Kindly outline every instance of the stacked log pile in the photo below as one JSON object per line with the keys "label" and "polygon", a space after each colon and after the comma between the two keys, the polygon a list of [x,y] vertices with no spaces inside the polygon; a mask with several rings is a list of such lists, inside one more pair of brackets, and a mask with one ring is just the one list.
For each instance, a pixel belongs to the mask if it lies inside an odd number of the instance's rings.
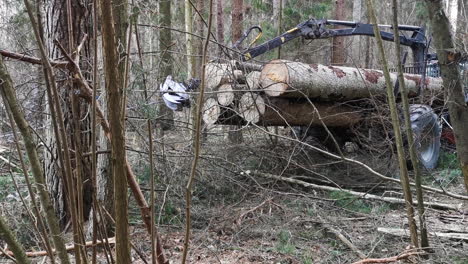
{"label": "stacked log pile", "polygon": [[[253,124],[265,126],[294,126],[325,125],[335,127],[350,126],[360,121],[362,117],[360,113],[342,103],[347,101],[385,94],[385,80],[381,71],[348,67],[326,66],[318,64],[309,64],[280,60],[274,60],[262,66],[251,64],[242,64],[234,61],[227,63],[210,63],[206,68],[207,88],[210,95],[205,101],[203,119],[209,125],[221,124],[230,125],[238,125]],[[418,96],[422,80],[420,75],[405,74],[405,83],[409,91],[409,97]],[[442,82],[440,78],[425,77],[424,84],[426,93],[437,94],[442,93]],[[393,83],[397,83],[397,75],[392,73],[391,76]]]}

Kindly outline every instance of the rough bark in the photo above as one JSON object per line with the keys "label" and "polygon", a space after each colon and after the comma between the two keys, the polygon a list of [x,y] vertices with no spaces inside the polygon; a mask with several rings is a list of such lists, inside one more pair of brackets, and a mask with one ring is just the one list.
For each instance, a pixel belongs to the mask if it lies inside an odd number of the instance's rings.
{"label": "rough bark", "polygon": [[[385,83],[383,71],[364,69],[360,69],[348,67],[326,66],[318,64],[306,64],[298,62],[293,62],[281,60],[274,60],[265,65],[261,73],[260,84],[269,96],[303,97],[318,98],[322,100],[347,100],[359,98],[367,98],[371,95],[385,94]],[[421,79],[421,75],[404,74],[405,82],[410,97],[414,97],[418,94],[418,90]],[[436,93],[442,91],[442,83],[440,78],[432,78],[428,77],[424,80],[427,87],[427,94]],[[397,74],[390,74],[391,82],[394,83],[397,81]]]}
{"label": "rough bark", "polygon": [[[161,67],[159,73],[159,77],[158,79],[159,83],[163,83],[166,77],[173,74],[172,57],[170,51],[173,45],[172,41],[171,30],[171,0],[163,0],[159,2],[159,15],[158,13],[160,27],[161,25],[165,28],[160,29],[159,44],[159,48],[161,52],[160,63]],[[163,117],[157,121],[161,128],[160,132],[162,136],[162,131],[172,129],[174,126],[174,116],[173,111],[161,103],[159,106],[159,115]]]}
{"label": "rough bark", "polygon": [[[345,45],[344,46],[345,37],[333,37],[332,40],[332,54],[331,61],[332,65],[342,65],[344,64],[346,60]],[[345,20],[345,1],[343,0],[336,0],[335,11],[334,18],[337,20]]]}
{"label": "rough bark", "polygon": [[106,88],[108,99],[108,106],[109,122],[113,125],[109,128],[112,139],[111,146],[112,168],[114,179],[115,209],[116,231],[116,260],[118,264],[131,263],[128,223],[128,216],[127,211],[128,207],[127,194],[126,164],[125,149],[125,141],[123,121],[121,117],[123,98],[122,76],[115,65],[119,65],[119,61],[117,49],[116,34],[114,27],[115,22],[113,12],[113,7],[110,0],[101,0],[102,33],[103,37],[103,51],[105,72]]}
{"label": "rough bark", "polygon": [[434,44],[436,48],[444,86],[447,97],[446,99],[448,106],[455,137],[458,157],[464,177],[466,190],[468,191],[468,106],[465,100],[458,62],[461,56],[460,52],[455,49],[449,21],[443,9],[442,0],[426,0],[431,24],[433,31]]}
{"label": "rough bark", "polygon": [[[223,4],[223,0],[217,0],[216,7],[217,13],[216,11],[217,31],[217,41],[223,45],[224,45],[224,19]],[[218,45],[219,51],[219,56],[221,57],[223,53],[223,49],[221,45],[219,47]]]}
{"label": "rough bark", "polygon": [[243,0],[233,0],[232,5],[232,11],[231,16],[232,22],[231,26],[232,36],[232,42],[234,43],[239,39],[240,39],[243,33],[243,24],[242,26],[243,18]]}
{"label": "rough bark", "polygon": [[[357,67],[364,67],[364,59],[361,53],[365,52],[362,46],[363,46],[365,37],[359,36],[354,36],[350,39],[351,45],[351,59],[350,64]],[[356,22],[363,22],[362,19],[363,10],[362,5],[362,0],[353,0],[352,20]]]}
{"label": "rough bark", "polygon": [[[232,41],[234,43],[240,39],[243,33],[243,4],[244,0],[234,0],[232,3],[232,10],[231,15],[232,23],[231,22]],[[236,144],[243,142],[243,135],[241,130],[237,127],[231,127],[228,132],[228,137],[229,141]]]}
{"label": "rough bark", "polygon": [[[97,198],[100,205],[104,208],[115,218],[114,201],[114,192],[113,190],[114,182],[111,163],[111,155],[107,153],[102,154],[98,155],[97,160]],[[99,129],[99,148],[103,150],[111,149],[111,145],[110,141],[106,137],[106,133],[103,129]],[[104,219],[100,219],[105,225],[106,230],[108,235],[114,235],[114,226]],[[105,92],[100,95],[103,101],[107,105],[108,100]],[[107,116],[108,114],[106,108],[103,109],[103,114]]]}
{"label": "rough bark", "polygon": [[[47,7],[47,17],[48,21],[47,36],[49,40],[57,40],[63,47],[78,46],[90,27],[86,27],[87,23],[85,15],[87,11],[86,6],[72,1],[72,12],[68,14],[66,6],[66,0],[53,0]],[[62,100],[61,109],[65,123],[65,127],[68,143],[73,153],[77,154],[77,142],[81,142],[82,147],[81,152],[90,152],[90,119],[88,113],[87,103],[77,99],[75,105],[78,109],[73,116],[71,95],[72,96],[74,90],[78,89],[76,84],[72,82],[57,82]],[[66,201],[67,198],[64,184],[62,180],[64,174],[58,163],[58,147],[55,134],[50,128],[46,133],[46,140],[52,152],[45,151],[46,161],[44,165],[49,191],[52,195],[55,210],[61,221],[63,227],[70,219],[71,214]],[[86,176],[81,180],[84,184],[82,193],[78,193],[79,204],[83,203],[83,211],[78,213],[83,215],[86,220],[88,219],[92,200],[92,189],[89,178],[91,165],[91,159],[72,155],[72,169],[78,174]],[[62,57],[63,53],[51,42],[47,44],[51,47],[49,56],[53,58]],[[70,78],[71,72],[65,71],[58,72],[58,79],[63,79]],[[81,53],[81,57],[84,61],[89,57],[89,49],[85,48]],[[80,120],[80,126],[77,132],[73,122],[74,118]],[[81,65],[83,72],[87,72],[90,70],[86,62]],[[52,127],[53,120],[50,117],[45,121],[49,123],[48,127]],[[69,14],[73,22],[69,28],[67,20]],[[46,111],[51,112],[50,107],[47,107]]]}

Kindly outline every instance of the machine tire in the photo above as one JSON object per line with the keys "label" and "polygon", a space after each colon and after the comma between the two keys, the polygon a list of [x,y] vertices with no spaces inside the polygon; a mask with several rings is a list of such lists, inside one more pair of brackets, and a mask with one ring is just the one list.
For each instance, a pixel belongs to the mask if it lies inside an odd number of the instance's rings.
{"label": "machine tire", "polygon": [[429,170],[436,168],[440,152],[440,146],[441,128],[438,121],[438,118],[430,106],[419,104],[410,105],[410,113],[411,127],[413,131],[417,154],[421,164],[425,168]]}

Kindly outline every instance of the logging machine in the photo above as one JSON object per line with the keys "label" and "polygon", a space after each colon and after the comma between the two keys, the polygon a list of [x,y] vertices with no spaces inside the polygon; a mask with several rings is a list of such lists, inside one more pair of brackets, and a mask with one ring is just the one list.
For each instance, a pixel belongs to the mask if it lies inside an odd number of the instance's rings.
{"label": "logging machine", "polygon": [[[372,24],[366,24],[357,22],[321,19],[313,19],[313,18],[299,24],[295,27],[278,36],[255,47],[250,47],[262,36],[262,29],[258,26],[254,26],[248,29],[239,40],[235,43],[234,47],[240,50],[241,56],[240,61],[247,61],[252,59],[282,45],[291,40],[301,37],[305,39],[321,39],[342,36],[354,36],[358,35],[369,36],[375,36]],[[426,55],[430,41],[425,37],[425,28],[416,26],[406,25],[397,26],[400,31],[406,31],[411,33],[411,38],[401,34],[399,38],[402,45],[412,48],[413,58],[416,66],[423,66],[427,60],[432,60],[436,59],[436,55]],[[258,34],[246,50],[241,50],[242,43],[254,30],[258,30]],[[394,41],[394,34],[386,31],[381,30],[380,33],[383,40],[390,41]],[[379,28],[393,29],[393,25],[378,25]],[[333,29],[327,28],[331,25],[334,26],[340,26],[343,28]]]}
{"label": "logging machine", "polygon": [[[253,46],[262,35],[262,27],[256,26],[249,28],[233,46],[233,50],[239,61],[246,62],[299,37],[310,40],[317,39],[323,39],[341,36],[375,36],[373,25],[349,21],[318,19],[310,19],[278,36],[257,46]],[[432,109],[426,105],[410,105],[411,124],[415,137],[419,158],[423,166],[429,169],[435,168],[439,156],[441,129],[438,118]],[[412,51],[414,65],[404,68],[406,73],[421,74],[419,85],[424,85],[426,76],[435,77],[440,77],[440,71],[435,54],[429,54],[428,50],[431,40],[427,38],[425,28],[411,25],[399,25],[397,30],[408,33],[409,37],[404,34],[398,36],[400,44],[409,47]],[[163,99],[168,107],[176,111],[180,110],[185,106],[189,107],[189,98],[187,91],[194,90],[200,82],[192,80],[191,84],[178,83],[173,81],[171,76],[168,76],[165,82],[160,88],[163,93]],[[394,34],[387,31],[394,27],[390,25],[378,25],[382,39],[388,41],[394,41]],[[247,48],[242,48],[244,42],[254,30],[259,32]],[[468,63],[465,57],[460,64],[464,71],[468,70]],[[397,81],[394,88],[395,95],[399,93]],[[441,118],[449,126],[448,118]],[[299,129],[307,132],[308,128],[300,127]],[[408,53],[403,56],[403,65]],[[339,26],[339,28],[327,28],[330,26]],[[422,87],[418,87],[420,92]]]}
{"label": "logging machine", "polygon": [[[276,37],[259,45],[252,47],[255,42],[262,36],[262,29],[258,26],[254,26],[248,29],[239,40],[235,43],[234,48],[239,51],[240,61],[248,61],[299,37],[310,40],[317,39],[323,39],[341,36],[368,36],[375,37],[373,25],[356,22],[335,20],[319,19],[310,19],[299,24],[295,27]],[[439,154],[440,145],[441,127],[438,123],[438,117],[429,106],[423,105],[414,105],[410,106],[411,112],[412,128],[418,141],[418,151],[419,158],[424,167],[431,169],[436,167]],[[403,35],[398,36],[400,44],[411,48],[413,57],[413,66],[404,68],[404,72],[422,75],[421,85],[425,84],[426,75],[433,77],[440,77],[440,69],[437,62],[437,58],[436,54],[429,54],[428,50],[431,40],[426,37],[426,32],[424,27],[405,25],[399,25],[398,30],[405,32],[409,32],[410,37]],[[386,41],[395,41],[394,34],[384,30],[393,29],[393,25],[378,25],[382,39]],[[258,31],[258,34],[245,50],[241,48],[242,44],[254,30]],[[466,72],[468,64],[466,58],[460,61],[461,70]],[[394,89],[396,95],[399,91],[398,82],[396,82]],[[307,128],[302,127],[298,127],[298,131],[307,131]],[[403,64],[405,64],[407,53],[403,57]],[[449,123],[443,118],[441,119],[451,128]],[[327,28],[330,26],[340,26],[340,28]],[[448,139],[453,134],[450,128]],[[468,103],[468,94],[465,99]],[[418,87],[420,92],[422,87]]]}

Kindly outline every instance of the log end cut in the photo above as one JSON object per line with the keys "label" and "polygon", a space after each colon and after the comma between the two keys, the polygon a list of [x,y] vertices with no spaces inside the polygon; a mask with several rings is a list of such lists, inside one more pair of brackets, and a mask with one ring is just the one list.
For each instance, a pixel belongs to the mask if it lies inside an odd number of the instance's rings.
{"label": "log end cut", "polygon": [[256,90],[260,88],[259,80],[260,81],[261,72],[257,71],[252,71],[246,75],[246,81],[247,87],[251,90]]}
{"label": "log end cut", "polygon": [[260,95],[252,93],[245,93],[241,98],[239,102],[239,108],[240,116],[245,120],[248,122],[253,123],[257,123],[259,122],[261,117],[265,112],[265,101]]}
{"label": "log end cut", "polygon": [[213,98],[208,98],[205,102],[204,106],[203,107],[203,121],[208,125],[212,125],[216,123],[221,113],[220,108],[217,101]]}
{"label": "log end cut", "polygon": [[234,100],[234,94],[233,90],[232,85],[228,83],[229,84],[224,84],[219,87],[218,90],[217,96],[219,104],[223,106],[227,106],[231,104]]}
{"label": "log end cut", "polygon": [[260,78],[260,86],[264,88],[265,93],[269,96],[273,96],[274,97],[278,96],[282,94],[287,90],[289,81],[289,72],[287,66],[287,62],[282,60],[275,60],[265,65],[261,73]]}

